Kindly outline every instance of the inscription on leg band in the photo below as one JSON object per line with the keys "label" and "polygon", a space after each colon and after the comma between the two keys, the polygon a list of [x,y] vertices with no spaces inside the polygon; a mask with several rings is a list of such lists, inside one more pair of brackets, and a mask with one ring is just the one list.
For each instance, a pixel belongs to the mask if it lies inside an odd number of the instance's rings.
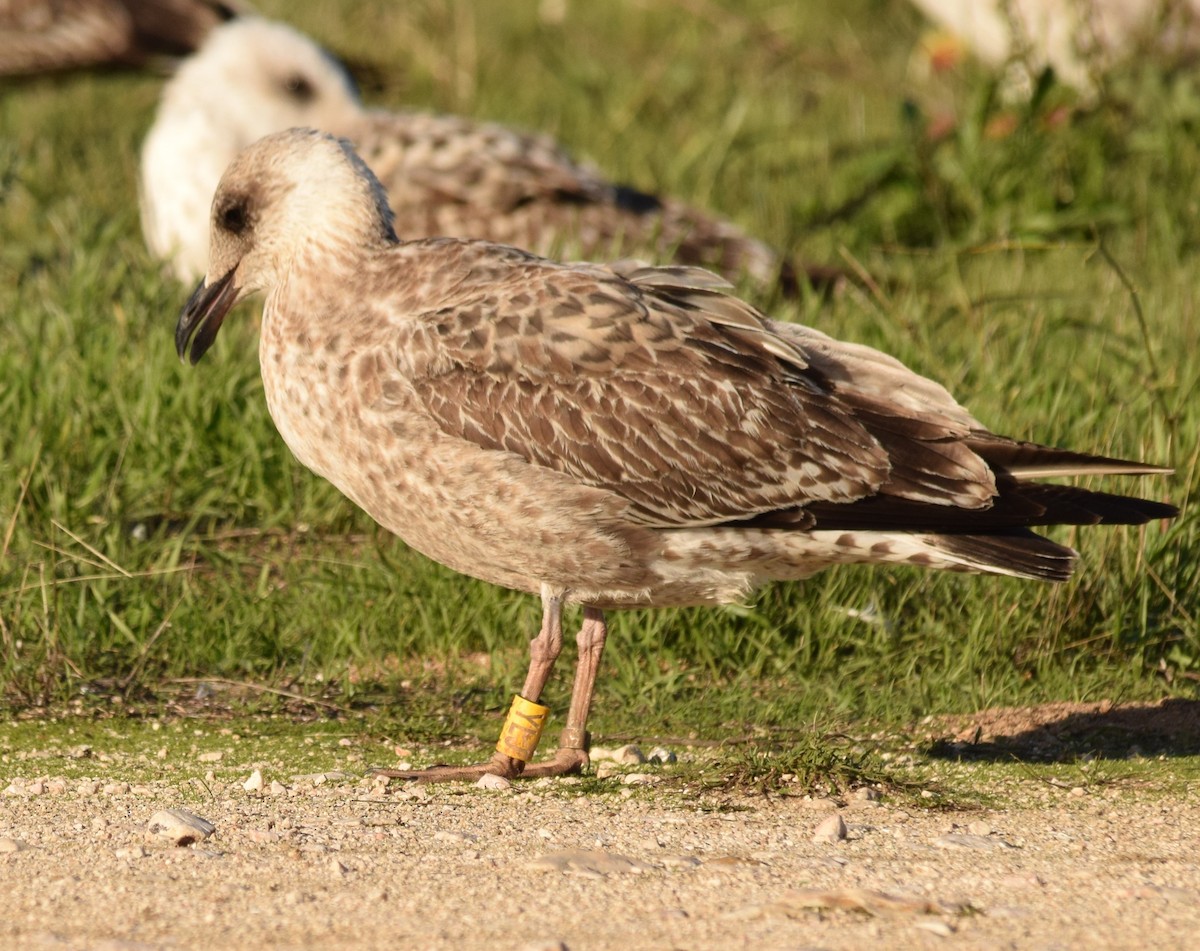
{"label": "inscription on leg band", "polygon": [[518,695],[515,696],[507,716],[496,748],[501,754],[523,762],[531,760],[535,752],[550,708],[527,700]]}

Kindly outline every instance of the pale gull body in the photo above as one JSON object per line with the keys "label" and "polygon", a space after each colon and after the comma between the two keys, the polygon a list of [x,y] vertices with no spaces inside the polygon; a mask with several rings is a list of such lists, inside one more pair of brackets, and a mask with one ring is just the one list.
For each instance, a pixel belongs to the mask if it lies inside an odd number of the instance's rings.
{"label": "pale gull body", "polygon": [[[279,431],[297,458],[419,551],[463,573],[543,597],[544,615],[522,696],[536,703],[562,643],[562,604],[584,605],[576,685],[560,750],[554,761],[526,769],[527,776],[558,772],[586,763],[586,720],[604,639],[606,608],[734,602],[770,579],[801,579],[837,563],[892,563],[1060,580],[1070,576],[1075,552],[1032,533],[1030,525],[1141,522],[1175,514],[1169,505],[1036,481],[1074,473],[1153,473],[1164,469],[1018,442],[990,433],[938,385],[869,347],[841,342],[805,327],[773,322],[728,293],[721,279],[698,269],[559,264],[507,246],[451,239],[397,240],[384,193],[349,144],[312,131],[293,130],[269,136],[240,154],[220,181],[211,215],[212,264],[181,316],[175,336],[179,353],[196,363],[211,345],[228,309],[251,292],[266,292],[259,355],[266,399]],[[499,752],[487,769],[512,776],[522,762]],[[422,774],[431,779],[478,775],[482,767]]]}
{"label": "pale gull body", "polygon": [[[713,267],[734,278],[744,272],[763,282],[795,288],[793,265],[734,225],[668,198],[660,198],[609,182],[594,169],[575,161],[552,139],[462,117],[365,109],[342,68],[313,41],[285,24],[245,17],[215,31],[201,51],[185,62],[164,91],[156,119],[144,144],[141,165],[141,203],[144,233],[151,251],[169,261],[179,278],[192,281],[207,272],[207,210],[220,175],[239,150],[268,133],[296,126],[309,126],[349,138],[389,192],[398,233],[407,239],[444,235],[501,241],[542,254],[610,258],[633,254]],[[815,283],[834,279],[835,269],[813,268],[808,274]]]}
{"label": "pale gull body", "polygon": [[1013,57],[1025,57],[1034,69],[1052,66],[1060,80],[1085,92],[1092,92],[1096,75],[1144,45],[1175,54],[1200,50],[1200,0],[913,0],[914,4],[934,22],[964,40],[986,65],[999,68]]}
{"label": "pale gull body", "polygon": [[241,0],[0,0],[0,75],[21,75],[98,66],[140,66],[161,57],[178,57],[194,52],[213,28],[247,9]]}

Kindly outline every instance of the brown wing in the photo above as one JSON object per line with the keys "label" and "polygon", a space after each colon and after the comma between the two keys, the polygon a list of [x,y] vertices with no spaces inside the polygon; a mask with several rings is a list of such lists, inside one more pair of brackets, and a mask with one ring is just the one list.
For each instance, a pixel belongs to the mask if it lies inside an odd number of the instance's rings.
{"label": "brown wing", "polygon": [[155,56],[182,56],[195,50],[213,27],[248,8],[242,0],[0,0],[0,75],[24,75],[102,65],[138,65]]}
{"label": "brown wing", "polygon": [[830,392],[800,351],[776,336],[753,309],[716,291],[706,291],[708,307],[644,289],[603,267],[558,266],[537,259],[490,261],[486,244],[466,247],[483,257],[475,266],[462,262],[472,280],[461,285],[453,305],[401,326],[398,358],[425,409],[446,432],[490,449],[502,450],[623,496],[646,525],[694,525],[719,523],[818,500],[848,502],[874,493],[889,475],[889,463],[879,444]]}
{"label": "brown wing", "polygon": [[116,61],[128,54],[132,39],[132,21],[124,5],[116,0],[7,0],[0,4],[0,75],[22,75]]}
{"label": "brown wing", "polygon": [[598,175],[572,160],[550,137],[519,133],[502,126],[454,116],[419,113],[368,112],[347,134],[385,187],[397,215],[440,204],[471,206],[485,212],[505,214],[533,201],[598,202],[606,198],[606,185]]}
{"label": "brown wing", "polygon": [[544,254],[611,258],[631,254],[652,254],[660,260],[715,267],[733,279],[747,273],[769,285],[779,279],[785,266],[778,253],[730,222],[675,201],[607,181],[597,170],[574,159],[552,139],[459,117],[427,114],[370,112],[339,133],[347,135],[387,189],[396,218],[397,233],[406,238],[447,235],[503,242]]}

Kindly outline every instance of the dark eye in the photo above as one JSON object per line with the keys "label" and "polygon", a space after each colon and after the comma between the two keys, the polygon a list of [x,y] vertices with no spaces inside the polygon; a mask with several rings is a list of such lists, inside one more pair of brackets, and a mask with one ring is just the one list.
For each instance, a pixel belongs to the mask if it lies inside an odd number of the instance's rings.
{"label": "dark eye", "polygon": [[284,88],[288,95],[298,102],[305,103],[309,102],[316,97],[316,90],[313,84],[304,76],[300,74],[293,74],[284,80]]}
{"label": "dark eye", "polygon": [[217,218],[222,229],[234,235],[240,235],[248,227],[249,217],[246,205],[241,201],[232,201],[218,211]]}

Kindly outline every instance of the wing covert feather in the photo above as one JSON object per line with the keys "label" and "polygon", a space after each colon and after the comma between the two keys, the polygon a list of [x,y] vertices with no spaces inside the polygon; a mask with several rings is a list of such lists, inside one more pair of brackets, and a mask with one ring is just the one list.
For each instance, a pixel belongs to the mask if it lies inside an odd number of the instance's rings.
{"label": "wing covert feather", "polygon": [[423,407],[445,431],[490,449],[504,450],[627,498],[640,521],[664,525],[712,524],[815,501],[850,501],[874,493],[890,471],[885,454],[875,440],[824,387],[820,375],[805,365],[802,353],[775,336],[751,309],[743,305],[735,314],[727,303],[706,310],[663,294],[646,293],[605,268],[556,268],[533,264],[492,275],[486,291],[401,326],[400,352],[410,381]]}

